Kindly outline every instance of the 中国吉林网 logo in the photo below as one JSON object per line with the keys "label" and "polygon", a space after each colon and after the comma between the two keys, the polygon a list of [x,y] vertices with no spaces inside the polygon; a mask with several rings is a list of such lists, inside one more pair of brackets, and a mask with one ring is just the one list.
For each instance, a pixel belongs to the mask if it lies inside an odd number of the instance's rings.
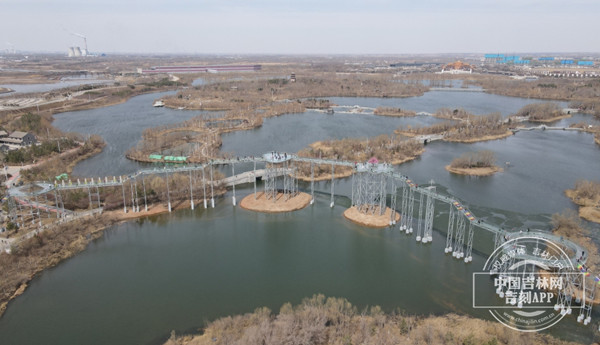
{"label": "\u4e2d\u56fd\u5409\u6797\u7f51 logo", "polygon": [[575,310],[579,312],[578,321],[583,321],[586,303],[585,274],[576,268],[570,257],[560,245],[542,237],[524,236],[510,240],[506,238],[489,257],[485,264],[482,272],[473,273],[473,308],[487,308],[495,319],[512,329],[531,332],[545,329],[555,324]]}

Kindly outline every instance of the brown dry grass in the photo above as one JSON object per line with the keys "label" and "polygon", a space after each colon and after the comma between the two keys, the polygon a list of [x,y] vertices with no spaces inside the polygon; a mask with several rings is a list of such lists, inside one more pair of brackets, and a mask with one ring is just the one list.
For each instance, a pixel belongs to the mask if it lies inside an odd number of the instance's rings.
{"label": "brown dry grass", "polygon": [[566,196],[570,198],[574,203],[580,206],[579,211],[580,217],[593,222],[600,223],[600,182],[583,180],[578,180],[574,189],[565,191]]}
{"label": "brown dry grass", "polygon": [[547,102],[545,103],[541,103],[529,104],[521,108],[515,115],[519,117],[529,117],[529,122],[542,122],[544,123],[556,121],[560,119],[571,117],[571,114],[564,114],[561,107],[554,103]]}
{"label": "brown dry grass", "polygon": [[396,133],[407,136],[430,135],[442,135],[444,141],[470,143],[504,138],[513,134],[508,127],[503,121],[501,114],[495,113],[480,116],[471,114],[462,109],[451,110],[446,108],[441,108],[433,116],[440,118],[451,120],[441,123],[434,124],[428,127],[412,128],[410,126],[397,128]]}
{"label": "brown dry grass", "polygon": [[588,254],[588,259],[585,265],[593,272],[600,268],[600,255],[598,248],[590,238],[590,230],[585,227],[575,211],[570,209],[566,209],[561,213],[557,213],[552,215],[553,232],[582,246]]}
{"label": "brown dry grass", "polygon": [[503,133],[496,134],[492,135],[485,135],[477,136],[465,139],[457,139],[452,137],[444,138],[444,141],[452,142],[465,143],[471,143],[487,141],[497,140],[506,138],[511,136],[514,134],[512,131],[508,130]]}
{"label": "brown dry grass", "polygon": [[581,105],[588,104],[597,104],[597,96],[600,91],[600,80],[587,78],[583,79],[565,78],[561,79],[551,78],[541,78],[534,82],[521,80],[516,80],[508,77],[492,76],[486,76],[473,82],[485,89],[489,93],[499,94],[508,96],[560,100],[569,100],[573,101],[571,107],[577,108]]}
{"label": "brown dry grass", "polygon": [[340,345],[353,344],[377,345],[400,344],[456,344],[471,345],[478,344],[491,345],[510,344],[547,345],[559,345],[576,344],[552,337],[546,334],[520,332],[512,330],[498,323],[452,314],[441,316],[419,317],[396,313],[386,314],[377,306],[360,311],[343,298],[326,298],[322,295],[316,295],[311,298],[305,299],[299,306],[293,307],[288,303],[283,305],[278,314],[273,314],[268,308],[258,308],[252,313],[241,315],[225,317],[212,322],[197,335],[188,335],[177,337],[173,331],[170,338],[164,345],[202,345],[206,344],[223,345],[258,345],[285,344],[289,345],[322,344]]}

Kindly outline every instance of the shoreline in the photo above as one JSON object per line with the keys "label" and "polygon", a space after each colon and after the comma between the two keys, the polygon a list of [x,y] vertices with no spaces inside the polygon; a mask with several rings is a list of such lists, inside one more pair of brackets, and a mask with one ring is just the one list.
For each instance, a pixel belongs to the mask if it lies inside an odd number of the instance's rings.
{"label": "shoreline", "polygon": [[564,115],[553,117],[548,119],[544,119],[528,120],[528,122],[537,123],[548,123],[553,122],[564,119],[571,118],[572,116],[572,114],[564,114]]}
{"label": "shoreline", "polygon": [[579,199],[575,190],[573,189],[569,189],[564,192],[567,197],[575,204],[579,206],[578,211],[579,217],[595,223],[600,223],[600,204],[590,199]]}
{"label": "shoreline", "polygon": [[[167,204],[163,202],[148,204],[148,211],[132,212],[129,207],[127,213],[123,213],[122,208],[102,212],[100,215],[85,217],[74,221],[62,223],[50,231],[55,232],[59,232],[59,235],[64,234],[66,230],[56,228],[63,226],[67,227],[71,224],[84,224],[82,233],[76,230],[74,234],[66,234],[72,236],[66,244],[59,251],[47,256],[42,256],[42,261],[29,272],[26,272],[27,278],[21,283],[10,293],[10,297],[0,300],[0,319],[2,318],[10,302],[24,293],[32,280],[39,274],[86,250],[88,246],[92,241],[102,237],[105,231],[113,226],[137,219],[165,214],[169,213]],[[188,208],[190,208],[190,200],[185,200],[175,201],[172,205],[172,211]],[[1,256],[10,256],[18,254],[12,254],[0,253]],[[201,199],[196,205],[202,205]],[[33,240],[30,238],[21,243]],[[24,256],[26,261],[29,256]],[[44,232],[39,235],[43,236]]]}
{"label": "shoreline", "polygon": [[[257,345],[262,344],[278,344],[290,343],[290,335],[302,336],[297,344],[488,344],[573,345],[578,344],[547,334],[534,334],[510,329],[498,322],[486,320],[469,315],[459,315],[454,312],[446,312],[440,315],[419,316],[415,314],[383,312],[380,305],[362,309],[344,298],[326,297],[320,294],[304,298],[301,304],[293,306],[290,302],[284,303],[274,312],[265,307],[258,307],[252,312],[219,317],[194,331],[177,334],[173,331],[168,339],[166,333],[163,345],[237,344]],[[327,339],[323,341],[314,341],[314,339]]]}
{"label": "shoreline", "polygon": [[454,168],[449,165],[446,165],[445,168],[448,172],[459,175],[476,176],[490,176],[498,172],[502,172],[504,170],[497,166],[486,167],[476,168]]}
{"label": "shoreline", "polygon": [[487,135],[482,137],[478,137],[465,139],[461,139],[443,138],[442,140],[447,142],[464,143],[472,143],[502,139],[503,139],[511,136],[515,134],[511,131],[509,130],[506,132],[501,134],[493,135]]}

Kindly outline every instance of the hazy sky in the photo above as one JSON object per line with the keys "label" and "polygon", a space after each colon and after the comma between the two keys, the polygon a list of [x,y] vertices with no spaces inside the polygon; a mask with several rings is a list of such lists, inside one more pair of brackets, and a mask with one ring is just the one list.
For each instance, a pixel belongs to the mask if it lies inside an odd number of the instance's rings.
{"label": "hazy sky", "polygon": [[74,32],[87,35],[89,51],[97,53],[125,52],[144,53],[227,53],[312,54],[340,53],[355,54],[380,54],[476,52],[598,52],[600,47],[600,0],[420,0],[255,0],[0,0],[0,50],[5,50],[11,42],[17,50],[65,52],[70,45],[83,46],[83,40],[69,33]]}

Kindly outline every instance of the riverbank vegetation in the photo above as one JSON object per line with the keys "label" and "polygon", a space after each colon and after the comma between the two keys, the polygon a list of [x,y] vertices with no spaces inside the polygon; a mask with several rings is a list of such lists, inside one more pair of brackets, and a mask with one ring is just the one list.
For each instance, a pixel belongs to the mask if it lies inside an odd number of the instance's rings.
{"label": "riverbank vegetation", "polygon": [[21,176],[26,182],[35,181],[53,181],[56,176],[65,173],[70,174],[77,162],[81,161],[101,152],[105,144],[104,140],[99,136],[93,135],[83,141],[83,143],[76,148],[64,151],[60,154],[53,156],[39,164],[34,166],[29,169],[21,171]]}
{"label": "riverbank vegetation", "polygon": [[555,103],[547,102],[543,103],[537,103],[529,104],[521,108],[514,116],[520,117],[527,118],[529,122],[543,122],[541,123],[553,122],[565,118],[571,117],[571,115],[564,113],[561,107]]}
{"label": "riverbank vegetation", "polygon": [[518,80],[502,76],[495,76],[485,75],[470,81],[470,83],[480,86],[490,93],[516,97],[533,98],[555,100],[572,101],[575,109],[577,104],[596,103],[599,95],[600,97],[600,80],[593,78],[558,78],[544,77],[540,78],[536,81]]}
{"label": "riverbank vegetation", "polygon": [[577,180],[574,189],[565,190],[565,193],[573,202],[579,206],[579,215],[580,217],[592,222],[600,223],[600,181]]}
{"label": "riverbank vegetation", "polygon": [[170,339],[164,345],[202,345],[206,344],[223,345],[255,345],[286,344],[290,345],[319,344],[343,345],[348,344],[367,344],[380,345],[403,344],[431,344],[496,345],[505,344],[558,345],[576,344],[555,338],[546,334],[514,331],[497,322],[492,322],[454,314],[439,316],[422,317],[407,315],[401,312],[385,313],[378,305],[360,310],[344,298],[326,298],[321,294],[306,299],[299,305],[294,307],[289,303],[284,304],[277,314],[266,308],[258,308],[252,313],[221,318],[210,323],[197,334],[177,336],[172,331]]}
{"label": "riverbank vegetation", "polygon": [[574,242],[584,248],[588,257],[586,265],[589,271],[598,273],[600,259],[598,247],[595,244],[590,237],[590,230],[584,226],[584,225],[576,212],[570,209],[567,209],[560,213],[553,214],[551,218],[551,225],[552,223],[554,233]]}
{"label": "riverbank vegetation", "polygon": [[40,159],[47,158],[78,146],[78,142],[71,138],[65,137],[55,140],[45,140],[40,142],[39,144],[21,148],[16,150],[9,151],[4,155],[4,160],[8,165],[12,165],[34,163]]}
{"label": "riverbank vegetation", "polygon": [[475,176],[488,176],[502,170],[501,168],[495,165],[495,156],[494,152],[485,149],[484,151],[468,152],[453,160],[450,165],[448,165],[444,168],[449,172],[457,174]]}

